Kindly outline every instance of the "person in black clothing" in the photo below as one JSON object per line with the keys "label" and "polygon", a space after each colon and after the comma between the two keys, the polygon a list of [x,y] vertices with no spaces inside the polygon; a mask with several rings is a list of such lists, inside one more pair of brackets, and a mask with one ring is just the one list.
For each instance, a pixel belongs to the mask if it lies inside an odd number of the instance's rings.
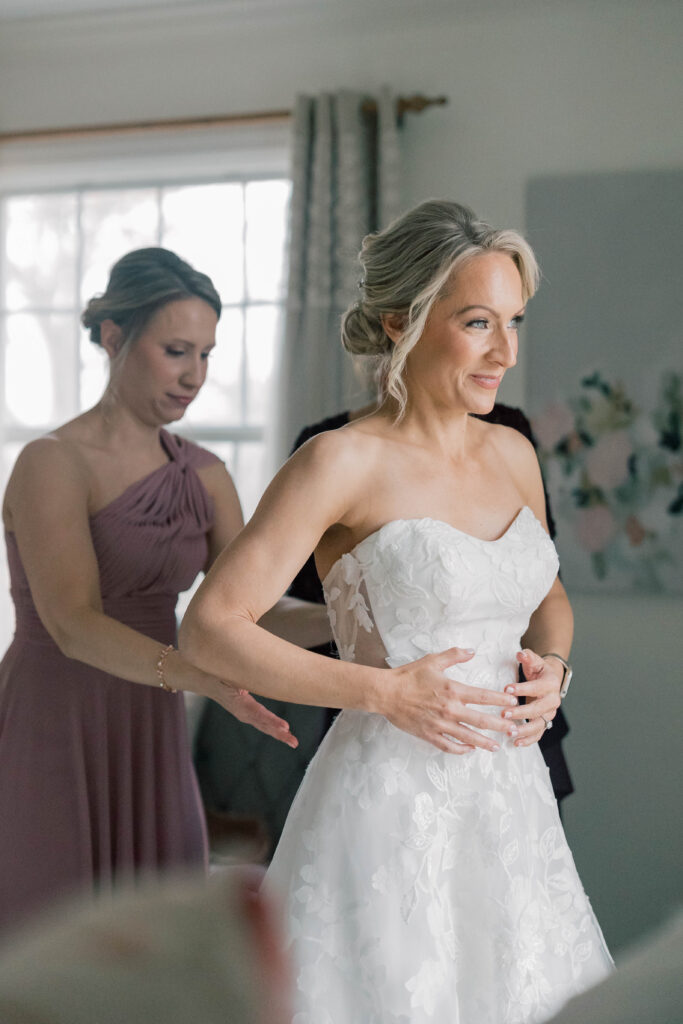
{"label": "person in black clothing", "polygon": [[[545,731],[539,741],[539,746],[549,770],[554,794],[559,803],[574,790],[572,781],[562,747],[562,741],[570,730],[561,706],[557,711],[552,730]],[[317,572],[313,555],[311,555],[296,577],[288,591],[288,595],[312,602],[324,603],[322,586]],[[374,405],[352,412],[345,411],[302,429],[295,442],[292,453],[315,435],[345,426],[352,419],[358,419],[374,410]],[[520,409],[497,402],[490,413],[479,418],[516,429],[536,446],[529,420]],[[547,490],[544,485],[548,529],[552,540],[556,535],[556,529],[550,506]],[[338,710],[332,708],[323,721],[323,735],[332,722]],[[315,652],[336,656],[334,645],[316,648]],[[286,706],[277,713],[286,714]]]}

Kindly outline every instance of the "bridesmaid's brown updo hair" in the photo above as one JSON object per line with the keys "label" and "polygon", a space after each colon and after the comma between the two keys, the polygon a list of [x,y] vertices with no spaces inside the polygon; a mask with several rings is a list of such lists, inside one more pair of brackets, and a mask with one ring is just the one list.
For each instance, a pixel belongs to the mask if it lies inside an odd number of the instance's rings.
{"label": "bridesmaid's brown updo hair", "polygon": [[91,298],[82,314],[81,321],[90,334],[91,342],[101,345],[100,324],[109,318],[122,329],[125,349],[134,341],[155,313],[166,304],[177,300],[196,297],[206,301],[220,318],[222,307],[220,297],[209,277],[195,269],[170,250],[158,247],[149,247],[132,251],[122,257],[113,265],[105,293]]}
{"label": "bridesmaid's brown updo hair", "polygon": [[[348,352],[370,359],[378,386],[380,401],[389,394],[397,400],[400,419],[405,409],[407,396],[403,375],[406,359],[422,334],[433,304],[443,293],[457,269],[475,256],[494,251],[509,254],[520,273],[524,302],[533,295],[538,284],[539,270],[532,250],[521,235],[511,230],[496,230],[477,218],[469,208],[447,200],[428,200],[394,221],[385,230],[365,236],[359,258],[363,271],[360,299],[350,307],[342,317],[342,343]],[[384,330],[383,318],[398,315],[404,324],[400,338],[394,344]]]}

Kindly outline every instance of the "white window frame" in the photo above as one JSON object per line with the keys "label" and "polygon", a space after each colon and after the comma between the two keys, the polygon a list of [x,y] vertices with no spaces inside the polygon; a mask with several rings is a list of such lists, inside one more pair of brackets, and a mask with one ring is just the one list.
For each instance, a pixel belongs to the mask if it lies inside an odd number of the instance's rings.
{"label": "white window frame", "polygon": [[[76,290],[72,306],[65,308],[27,306],[17,310],[9,310],[0,303],[0,318],[18,313],[45,315],[74,313],[77,318],[81,305],[80,285],[82,274],[83,235],[81,225],[81,212],[83,196],[89,191],[144,190],[155,191],[158,210],[158,227],[155,245],[162,246],[163,227],[162,194],[166,187],[178,188],[217,184],[240,184],[244,186],[249,182],[273,180],[273,173],[257,173],[227,174],[205,178],[173,179],[169,181],[157,179],[114,183],[98,182],[96,186],[88,185],[55,188],[4,190],[0,191],[0,237],[4,237],[3,200],[24,195],[53,195],[64,194],[75,195],[77,207],[76,214]],[[214,428],[182,420],[178,431],[192,440],[236,442],[260,441],[265,439],[268,425],[252,426],[245,423],[228,425],[223,428]],[[278,306],[284,310],[284,298],[269,300],[249,300],[244,289],[241,301],[222,301],[222,309],[240,309],[245,323],[247,309],[262,306]],[[4,426],[2,441],[26,443],[45,431],[39,428],[10,424]],[[243,418],[247,403],[247,356],[243,331],[239,406]],[[81,331],[77,329],[72,386],[73,394],[79,395],[80,365],[79,356]],[[0,358],[0,396],[4,395],[4,361]],[[0,247],[0,284],[4,278],[3,251]],[[0,331],[0,338],[4,345],[4,337]]]}
{"label": "white window frame", "polygon": [[[82,192],[93,189],[114,189],[157,188],[159,200],[162,188],[225,182],[243,182],[290,176],[289,143],[289,125],[276,124],[250,125],[207,130],[199,129],[128,136],[109,136],[52,142],[12,143],[0,149],[0,198],[24,194]],[[267,426],[229,425],[224,428],[203,428],[188,421],[181,424],[180,431],[192,440],[239,442],[268,440]],[[39,429],[14,425],[3,429],[2,442],[26,443],[40,433]],[[279,303],[249,302],[245,297],[239,302],[224,302],[223,309],[240,308],[244,314],[248,306]],[[240,395],[240,409],[245,410],[246,384],[244,359]],[[4,395],[3,363],[0,359],[0,396]],[[30,313],[53,312],[49,309],[27,308],[20,311]],[[75,365],[73,387],[78,389],[78,369]],[[74,297],[74,309],[80,309],[80,294]],[[0,232],[5,236],[0,204]],[[0,307],[3,316],[10,311]],[[77,285],[81,275],[78,266]]]}

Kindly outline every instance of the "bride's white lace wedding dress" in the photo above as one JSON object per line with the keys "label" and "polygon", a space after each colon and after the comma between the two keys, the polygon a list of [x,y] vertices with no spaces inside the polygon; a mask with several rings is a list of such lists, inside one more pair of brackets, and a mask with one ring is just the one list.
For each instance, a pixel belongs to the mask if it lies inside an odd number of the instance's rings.
{"label": "bride's white lace wedding dress", "polygon": [[[393,727],[383,716],[343,710],[325,738],[302,783],[265,882],[285,903],[285,927],[294,961],[296,1024],[528,1024],[546,1019],[573,994],[601,980],[611,969],[611,959],[568,850],[543,757],[537,747],[517,748],[501,733],[499,751],[449,755]],[[401,519],[387,523],[334,564],[323,584],[335,640],[342,659],[391,668],[454,646],[475,648],[474,658],[447,671],[468,684],[500,690],[517,679],[516,653],[530,617],[551,586],[559,567],[554,545],[530,509],[525,507],[500,539],[485,542],[434,519]]]}

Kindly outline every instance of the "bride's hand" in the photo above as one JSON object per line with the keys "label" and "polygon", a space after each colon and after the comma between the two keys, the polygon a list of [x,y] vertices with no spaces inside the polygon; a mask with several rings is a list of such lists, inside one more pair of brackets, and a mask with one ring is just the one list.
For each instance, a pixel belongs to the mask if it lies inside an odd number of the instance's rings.
{"label": "bride's hand", "polygon": [[507,686],[506,691],[518,697],[526,697],[526,702],[513,710],[503,712],[503,717],[509,721],[518,720],[519,732],[515,740],[515,746],[528,746],[538,741],[554,718],[561,702],[560,691],[562,673],[557,664],[544,659],[529,649],[525,649],[517,654],[517,658],[522,666],[525,682]]}
{"label": "bride's hand", "polygon": [[237,688],[223,681],[219,681],[219,689],[210,696],[240,721],[294,748],[298,747],[298,740],[291,734],[289,723],[274,714],[252,696],[246,690]]}
{"label": "bride's hand", "polygon": [[461,754],[471,751],[476,747],[491,751],[497,750],[500,744],[477,730],[497,731],[511,735],[516,734],[518,726],[498,716],[483,712],[471,704],[511,708],[517,705],[517,698],[504,693],[470,686],[447,677],[444,673],[447,668],[470,660],[475,652],[469,649],[452,648],[439,654],[428,655],[407,665],[391,670],[396,680],[396,687],[387,689],[387,706],[381,711],[389,721],[398,728],[426,740],[444,752]]}

